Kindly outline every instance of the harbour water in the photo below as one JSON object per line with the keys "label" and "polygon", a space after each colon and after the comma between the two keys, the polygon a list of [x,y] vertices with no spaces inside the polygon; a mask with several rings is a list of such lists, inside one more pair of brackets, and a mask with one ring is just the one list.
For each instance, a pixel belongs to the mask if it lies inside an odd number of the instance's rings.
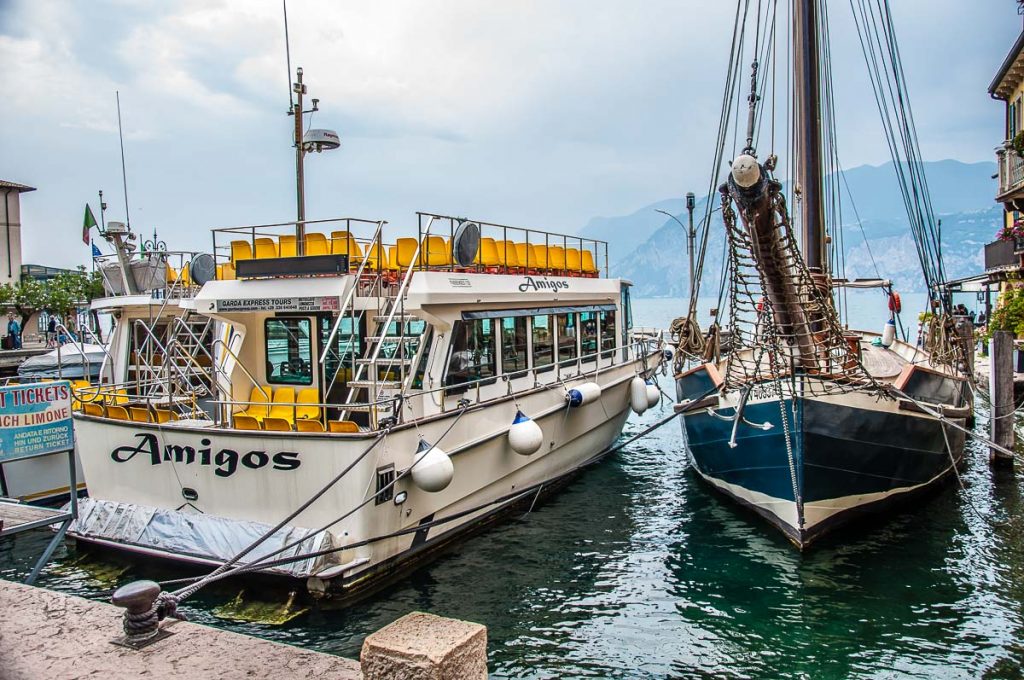
{"label": "harbour water", "polygon": [[[1024,515],[1021,478],[993,478],[984,447],[971,443],[961,485],[954,483],[910,512],[824,540],[802,555],[766,524],[711,494],[688,469],[675,421],[585,471],[563,492],[526,515],[472,539],[399,584],[363,602],[345,608],[310,603],[311,611],[281,626],[230,621],[213,614],[245,588],[247,596],[282,605],[288,594],[276,581],[219,585],[190,600],[185,609],[192,620],[309,648],[355,657],[366,635],[413,609],[487,624],[491,673],[496,677],[1021,677],[1024,667]],[[42,586],[103,599],[115,585],[139,578],[167,579],[185,575],[176,567],[80,551],[63,548],[40,582]],[[0,543],[0,577],[23,579],[48,536],[39,532]],[[635,300],[635,324],[664,327],[685,305],[679,300]],[[884,300],[876,291],[870,305],[850,304],[854,325],[881,329]],[[671,411],[667,402],[628,422],[625,435],[634,434]],[[917,296],[904,296],[905,315],[916,328]],[[981,407],[977,426],[986,428],[986,411]]]}

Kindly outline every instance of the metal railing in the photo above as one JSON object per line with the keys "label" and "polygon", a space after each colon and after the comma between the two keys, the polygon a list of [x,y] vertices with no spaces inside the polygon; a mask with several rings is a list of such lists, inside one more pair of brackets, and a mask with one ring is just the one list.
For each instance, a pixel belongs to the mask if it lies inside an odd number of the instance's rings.
{"label": "metal railing", "polygon": [[1024,187],[1024,159],[1013,147],[1009,141],[996,149],[999,183],[997,197],[1001,197],[1017,189]]}
{"label": "metal railing", "polygon": [[[419,240],[421,244],[426,235],[422,229],[423,219],[436,220],[442,223],[442,229],[447,224],[447,237],[446,246],[449,262],[445,266],[431,263],[429,250],[422,262],[414,260],[418,269],[463,271],[467,268],[456,263],[451,251],[455,233],[459,226],[466,222],[476,223],[480,228],[480,239],[489,238],[495,241],[499,262],[486,264],[482,262],[484,254],[482,246],[475,263],[467,269],[479,272],[550,274],[580,276],[609,276],[608,242],[538,229],[511,226],[471,219],[421,212],[417,212],[420,225]],[[519,256],[518,249],[513,253],[509,248],[509,243],[525,244],[525,262]],[[593,270],[585,267],[583,251],[589,251],[593,260]],[[571,266],[567,259],[569,250],[577,251],[578,261]],[[534,249],[541,246],[545,249],[543,259]],[[553,247],[562,249],[557,255],[560,261],[553,258]],[[507,264],[514,259],[518,264],[514,266]]]}

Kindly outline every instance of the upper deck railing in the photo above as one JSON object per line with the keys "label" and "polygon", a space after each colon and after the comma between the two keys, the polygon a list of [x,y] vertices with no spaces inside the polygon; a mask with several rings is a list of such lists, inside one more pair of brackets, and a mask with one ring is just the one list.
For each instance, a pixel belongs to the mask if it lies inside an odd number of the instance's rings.
{"label": "upper deck railing", "polygon": [[[489,273],[525,273],[593,277],[608,274],[608,249],[607,242],[570,235],[472,220],[480,229],[479,251],[473,262],[460,264],[451,251],[457,228],[467,219],[417,212],[418,222],[415,233],[409,230],[392,240],[367,236],[388,223],[347,217],[299,222],[305,233],[301,250],[296,237],[296,221],[213,229],[213,247],[220,279],[342,274],[356,271],[365,258],[364,274],[395,278],[408,269]],[[432,217],[434,222],[428,233],[426,225]]]}
{"label": "upper deck railing", "polygon": [[175,251],[155,250],[128,257],[128,271],[125,270],[116,254],[101,255],[93,258],[96,270],[100,272],[106,294],[113,297],[132,294],[130,286],[134,285],[137,294],[149,295],[154,298],[190,298],[200,287],[192,278],[190,266],[192,262],[200,253],[196,251]]}

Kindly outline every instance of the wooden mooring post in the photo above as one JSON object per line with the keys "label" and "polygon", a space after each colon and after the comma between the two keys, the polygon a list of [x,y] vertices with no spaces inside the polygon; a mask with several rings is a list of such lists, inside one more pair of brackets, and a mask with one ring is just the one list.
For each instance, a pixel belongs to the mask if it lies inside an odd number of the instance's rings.
{"label": "wooden mooring post", "polygon": [[[1014,343],[1014,335],[1007,331],[995,331],[990,341],[990,369],[989,374],[991,406],[990,435],[991,441],[1006,449],[1013,450],[1015,442],[1014,419],[1015,404],[1014,399],[1014,367],[1013,363]],[[1013,468],[1013,456],[994,448],[990,448],[990,462],[994,467]]]}

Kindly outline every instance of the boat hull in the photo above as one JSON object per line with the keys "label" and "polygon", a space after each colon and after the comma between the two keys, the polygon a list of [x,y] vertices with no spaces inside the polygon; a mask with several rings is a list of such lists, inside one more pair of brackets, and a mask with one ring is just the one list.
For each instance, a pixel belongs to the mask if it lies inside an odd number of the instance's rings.
{"label": "boat hull", "polygon": [[[567,408],[562,387],[538,389],[511,399],[469,408],[461,417],[453,413],[394,430],[368,455],[359,458],[379,433],[347,435],[229,431],[186,426],[172,427],[77,416],[82,461],[93,499],[110,502],[97,522],[81,521],[68,532],[76,538],[153,556],[207,564],[220,563],[246,546],[255,530],[275,525],[356,460],[355,467],[323,496],[290,522],[286,530],[310,532],[306,548],[337,550],[328,556],[275,572],[306,579],[311,591],[347,595],[368,591],[418,565],[456,539],[495,521],[507,510],[532,501],[607,449],[619,436],[629,413],[629,385],[638,368],[654,369],[661,354],[648,356],[644,364],[625,364],[600,372],[601,396],[577,408]],[[378,503],[374,497],[379,473],[390,466],[397,475],[411,464],[421,437],[450,453],[455,469],[454,479],[446,489],[432,493],[417,488],[407,476],[399,481],[392,497]],[[529,457],[513,452],[506,432],[519,409],[531,415],[545,433],[542,449]],[[228,541],[224,522],[238,522],[238,537]],[[180,539],[191,532],[201,537],[186,547]],[[315,530],[330,525],[325,540]],[[267,545],[284,545],[283,536]],[[368,499],[356,512],[345,514]]]}
{"label": "boat hull", "polygon": [[683,436],[695,471],[713,487],[764,517],[801,548],[848,522],[880,513],[889,506],[935,488],[947,478],[962,459],[964,433],[926,414],[900,410],[897,403],[853,393],[845,395],[772,399],[747,404],[743,418],[754,424],[771,423],[771,429],[763,430],[744,423],[737,428],[735,449],[729,445],[733,429],[731,405],[683,415]]}

